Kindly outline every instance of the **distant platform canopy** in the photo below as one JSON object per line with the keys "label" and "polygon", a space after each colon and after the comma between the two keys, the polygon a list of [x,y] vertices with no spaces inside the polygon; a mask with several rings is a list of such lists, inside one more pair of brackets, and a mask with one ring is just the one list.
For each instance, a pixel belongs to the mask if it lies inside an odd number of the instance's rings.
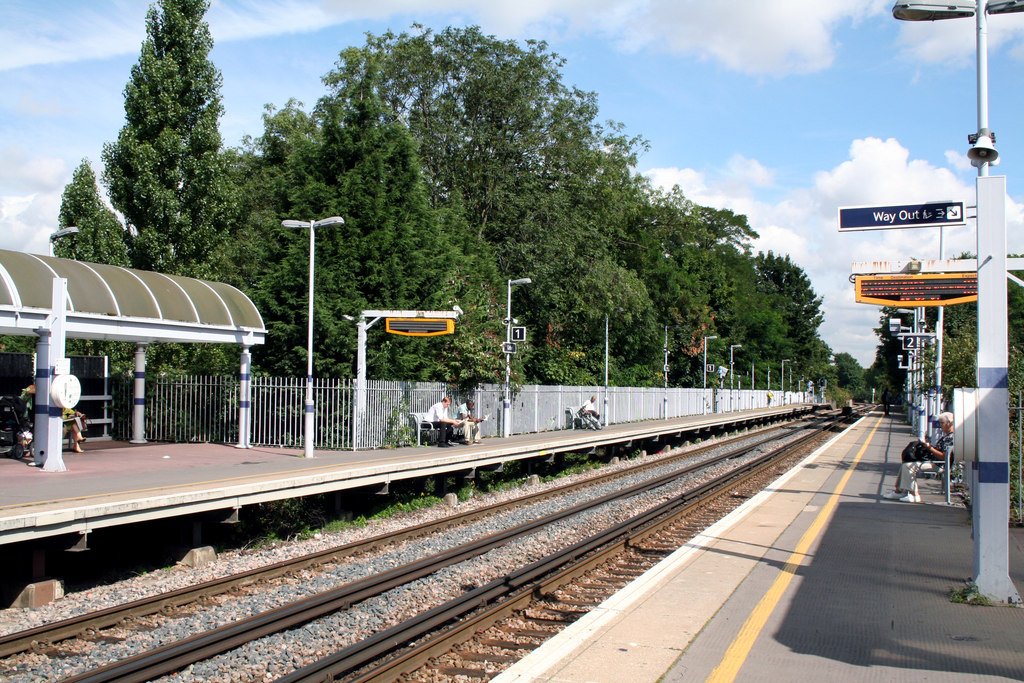
{"label": "distant platform canopy", "polygon": [[44,325],[50,313],[54,278],[67,278],[66,337],[146,343],[157,342],[263,344],[266,331],[261,315],[251,300],[238,289],[227,284],[108,265],[17,252],[0,249],[0,334],[29,336]]}

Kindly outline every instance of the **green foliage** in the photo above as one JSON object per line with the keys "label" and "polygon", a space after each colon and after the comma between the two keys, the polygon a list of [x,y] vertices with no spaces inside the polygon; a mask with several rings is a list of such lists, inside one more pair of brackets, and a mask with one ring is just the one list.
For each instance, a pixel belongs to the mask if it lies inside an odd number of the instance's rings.
{"label": "green foliage", "polygon": [[[766,370],[789,357],[795,378],[834,380],[840,374],[818,332],[821,303],[802,270],[787,257],[752,253],[753,232],[745,216],[692,203],[678,188],[661,192],[634,171],[648,143],[616,122],[598,123],[598,97],[563,83],[564,60],[541,41],[502,41],[473,27],[368,35],[364,45],[343,48],[334,69],[323,78],[327,91],[310,111],[292,99],[282,109],[266,106],[263,133],[236,150],[220,150],[220,75],[208,59],[212,41],[205,20],[208,0],[160,0],[147,15],[147,37],[125,92],[126,125],[104,152],[106,181],[114,207],[125,216],[127,255],[136,267],[224,280],[252,296],[268,327],[267,343],[254,358],[255,370],[278,375],[303,375],[306,363],[308,233],[281,228],[281,219],[314,220],[337,214],[346,223],[316,231],[314,373],[337,376],[355,375],[356,317],[362,310],[464,310],[451,337],[421,339],[383,335],[381,324],[368,330],[368,375],[376,379],[441,380],[468,391],[481,382],[503,382],[506,280],[530,276],[534,284],[515,288],[512,309],[529,338],[512,358],[512,383],[602,384],[607,323],[609,383],[658,387],[667,349],[670,384],[698,386],[703,374],[704,336],[717,335],[707,361],[724,365],[723,350],[740,344],[736,365],[742,378],[754,366],[762,388]],[[160,345],[150,358],[151,368],[214,368],[233,373],[236,354]],[[96,212],[97,234],[116,234],[84,166],[68,190],[68,203]],[[842,381],[856,384],[850,367]]]}
{"label": "green foliage", "polygon": [[960,588],[950,588],[949,592],[951,602],[961,604],[966,604],[984,606],[989,606],[993,604],[991,599],[981,594],[977,586],[973,581],[968,581],[964,587]]}
{"label": "green foliage", "polygon": [[842,352],[835,354],[836,382],[840,388],[846,391],[852,396],[856,396],[860,398],[870,398],[864,396],[864,370],[852,355]]}
{"label": "green foliage", "polygon": [[99,194],[95,175],[88,160],[84,159],[74,173],[72,182],[66,186],[62,195],[58,223],[60,228],[72,226],[78,227],[79,231],[77,235],[58,240],[53,247],[56,256],[90,262],[122,266],[130,266],[125,241],[125,230],[114,214],[103,202]]}
{"label": "green foliage", "polygon": [[232,198],[218,125],[222,110],[220,98],[221,75],[206,57],[214,44],[204,17],[209,5],[208,0],[161,0],[146,13],[147,37],[125,90],[126,122],[115,143],[105,145],[103,153],[105,168],[104,178],[114,208],[124,216],[129,231],[128,250],[132,265],[141,269],[197,277],[212,277],[213,256],[226,236]]}

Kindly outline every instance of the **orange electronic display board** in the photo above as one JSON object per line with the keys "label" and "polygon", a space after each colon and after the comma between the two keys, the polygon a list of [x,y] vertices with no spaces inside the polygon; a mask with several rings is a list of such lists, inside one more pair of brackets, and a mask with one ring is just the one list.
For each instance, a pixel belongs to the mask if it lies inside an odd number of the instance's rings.
{"label": "orange electronic display board", "polygon": [[856,302],[890,306],[939,306],[973,302],[977,300],[977,272],[968,273],[937,273],[886,275],[860,275],[855,277]]}
{"label": "orange electronic display board", "polygon": [[410,336],[436,336],[454,333],[454,320],[450,319],[428,318],[390,318],[386,319],[386,329],[388,333]]}

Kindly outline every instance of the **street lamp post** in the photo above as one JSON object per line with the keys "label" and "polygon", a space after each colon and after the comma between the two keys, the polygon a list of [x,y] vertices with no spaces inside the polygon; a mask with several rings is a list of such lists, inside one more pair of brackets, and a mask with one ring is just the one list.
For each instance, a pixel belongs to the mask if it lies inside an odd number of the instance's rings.
{"label": "street lamp post", "polygon": [[54,258],[55,254],[54,247],[56,241],[64,237],[79,233],[80,231],[78,227],[70,226],[51,233],[49,237],[49,255]]}
{"label": "street lamp post", "polygon": [[[506,347],[506,367],[503,402],[503,419],[502,432],[504,437],[509,437],[511,434],[511,412],[510,389],[511,366],[510,364],[511,356]],[[507,315],[505,320],[506,326],[506,344],[511,344],[511,329],[513,322],[511,311],[511,301],[512,285],[531,284],[532,282],[531,278],[522,278],[514,280],[510,279],[507,282]]]}
{"label": "street lamp post", "polygon": [[315,406],[313,398],[313,330],[314,310],[315,232],[317,228],[344,223],[343,218],[335,216],[315,221],[282,220],[281,227],[297,229],[309,228],[309,266],[308,291],[307,369],[306,386],[304,405],[304,457],[311,458],[315,457],[314,450],[314,428]]}
{"label": "street lamp post", "polygon": [[668,420],[668,377],[669,369],[668,358],[669,354],[668,343],[668,332],[669,328],[677,329],[680,325],[666,325],[664,329],[664,363],[663,367],[664,377],[664,386],[665,392],[663,400],[663,418]]}
{"label": "street lamp post", "polygon": [[1008,575],[1009,467],[1009,435],[1007,427],[1009,417],[1006,244],[1006,195],[1005,176],[989,177],[989,166],[998,160],[994,135],[988,126],[987,14],[1024,12],[1024,4],[1017,0],[978,0],[971,2],[941,3],[897,2],[892,9],[894,18],[911,21],[934,20],[976,16],[977,78],[977,133],[967,136],[972,147],[966,155],[978,169],[977,190],[978,336],[976,410],[975,415],[976,457],[971,470],[972,482],[975,584],[981,593],[992,599],[1009,603],[1021,603],[1021,598]]}
{"label": "street lamp post", "polygon": [[781,363],[780,388],[780,392],[781,396],[780,405],[786,405],[785,379],[785,365],[787,362],[791,362],[791,359],[784,359]]}
{"label": "street lamp post", "polygon": [[[609,314],[605,314],[605,347],[604,370],[604,391],[603,414],[603,422],[604,426],[608,426],[608,397],[609,375]],[[625,310],[621,308],[616,308],[614,312],[620,313]]]}
{"label": "street lamp post", "polygon": [[730,346],[730,362],[729,366],[730,382],[730,413],[734,407],[734,377],[733,373],[734,361],[734,350],[737,348],[742,348],[742,344],[734,344]]}

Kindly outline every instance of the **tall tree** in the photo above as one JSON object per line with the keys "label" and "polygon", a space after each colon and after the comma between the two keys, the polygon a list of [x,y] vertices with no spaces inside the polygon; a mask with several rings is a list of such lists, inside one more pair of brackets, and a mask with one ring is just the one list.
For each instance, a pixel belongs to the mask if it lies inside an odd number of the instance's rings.
{"label": "tall tree", "polygon": [[76,226],[79,230],[77,237],[56,241],[55,254],[62,257],[128,267],[129,262],[125,241],[125,229],[115,215],[103,202],[99,194],[95,175],[88,160],[84,159],[73,174],[72,182],[66,186],[62,195],[58,221],[61,228]]}
{"label": "tall tree", "polygon": [[147,37],[125,90],[126,123],[115,142],[105,145],[103,155],[105,166],[104,178],[113,206],[125,217],[130,236],[129,253],[133,265],[143,269],[197,277],[212,277],[210,261],[227,235],[232,196],[218,126],[222,110],[220,98],[221,75],[207,57],[214,44],[204,18],[209,0],[159,0],[146,14]]}

